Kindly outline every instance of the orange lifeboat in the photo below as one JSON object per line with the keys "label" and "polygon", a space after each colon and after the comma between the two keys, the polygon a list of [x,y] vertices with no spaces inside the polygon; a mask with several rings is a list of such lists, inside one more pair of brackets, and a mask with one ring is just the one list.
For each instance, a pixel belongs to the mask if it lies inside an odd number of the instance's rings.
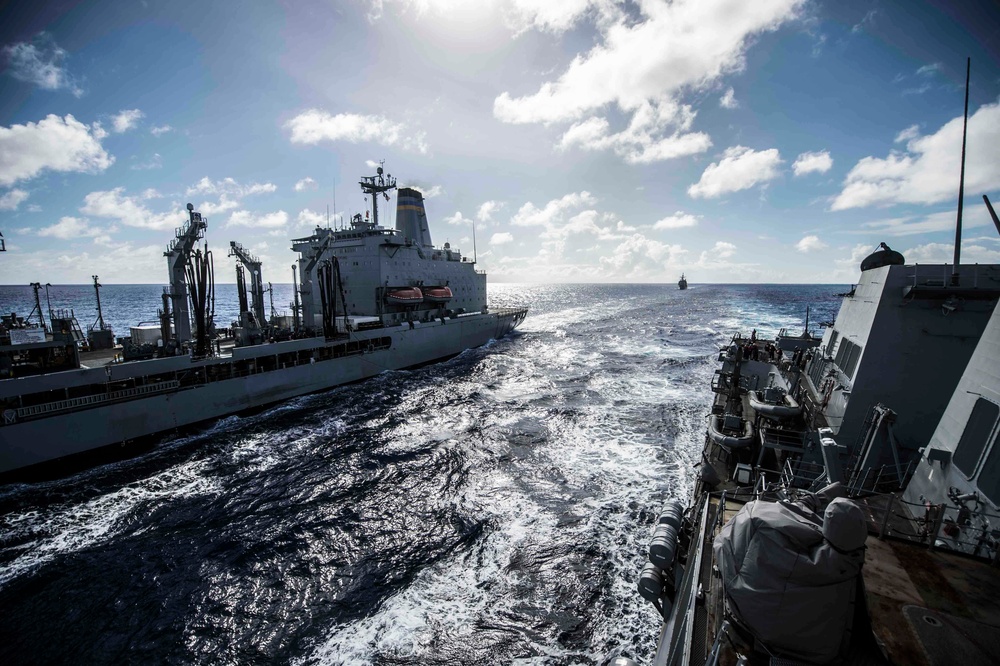
{"label": "orange lifeboat", "polygon": [[442,286],[440,287],[429,287],[424,289],[424,300],[429,303],[442,304],[446,303],[452,299],[453,295],[452,290],[447,286]]}
{"label": "orange lifeboat", "polygon": [[423,291],[416,287],[391,289],[387,292],[386,297],[387,304],[404,306],[420,304],[424,299]]}

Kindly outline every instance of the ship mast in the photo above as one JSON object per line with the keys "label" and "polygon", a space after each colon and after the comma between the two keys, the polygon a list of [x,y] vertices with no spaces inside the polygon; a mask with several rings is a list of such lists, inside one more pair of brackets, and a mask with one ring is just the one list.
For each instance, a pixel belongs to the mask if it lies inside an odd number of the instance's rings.
{"label": "ship mast", "polygon": [[99,290],[102,285],[99,283],[97,275],[92,275],[93,279],[97,306],[97,311],[98,315],[93,327],[94,329],[103,331],[106,327],[103,317],[102,309],[100,299],[100,294]]}
{"label": "ship mast", "polygon": [[971,67],[971,56],[967,60],[967,73],[965,93],[965,100],[961,162],[959,195],[958,202],[953,272],[950,283],[956,287],[959,283],[959,272],[961,241],[962,221],[964,190],[964,181],[966,154],[966,142],[968,115],[969,93],[969,82]]}
{"label": "ship mast", "polygon": [[396,180],[389,174],[383,174],[384,159],[377,169],[377,176],[362,177],[359,183],[364,193],[372,196],[372,210],[373,226],[378,227],[378,211],[377,194],[383,194],[388,202],[388,196],[386,192],[396,187]]}

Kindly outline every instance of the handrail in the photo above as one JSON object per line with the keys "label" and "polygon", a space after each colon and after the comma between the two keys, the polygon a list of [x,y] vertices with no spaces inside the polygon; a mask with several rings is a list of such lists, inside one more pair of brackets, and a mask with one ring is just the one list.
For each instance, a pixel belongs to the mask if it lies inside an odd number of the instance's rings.
{"label": "handrail", "polygon": [[60,411],[92,406],[102,403],[110,402],[168,391],[175,390],[180,387],[180,382],[175,380],[169,380],[127,389],[122,389],[102,394],[73,398],[16,409],[17,420],[46,415]]}

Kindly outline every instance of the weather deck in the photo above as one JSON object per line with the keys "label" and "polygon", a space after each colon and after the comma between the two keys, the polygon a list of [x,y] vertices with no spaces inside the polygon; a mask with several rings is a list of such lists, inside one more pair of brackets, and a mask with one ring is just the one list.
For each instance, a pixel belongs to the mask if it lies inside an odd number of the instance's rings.
{"label": "weather deck", "polygon": [[947,550],[930,548],[928,544],[894,536],[920,534],[921,524],[910,517],[905,505],[894,495],[880,495],[856,500],[867,515],[869,532],[863,578],[873,634],[892,663],[934,666],[940,664],[978,664],[995,663],[1000,651],[1000,606],[995,602],[1000,596],[1000,570],[994,564]]}

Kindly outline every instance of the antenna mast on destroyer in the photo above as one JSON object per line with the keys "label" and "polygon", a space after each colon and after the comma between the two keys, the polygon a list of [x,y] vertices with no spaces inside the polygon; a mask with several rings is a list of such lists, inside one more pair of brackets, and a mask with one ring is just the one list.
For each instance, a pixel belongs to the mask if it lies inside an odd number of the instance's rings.
{"label": "antenna mast on destroyer", "polygon": [[953,272],[951,279],[952,286],[959,286],[959,270],[961,246],[962,219],[963,211],[965,166],[969,95],[969,84],[971,68],[971,56],[967,60],[967,72],[966,81],[961,160],[960,182],[958,202],[953,267]]}

